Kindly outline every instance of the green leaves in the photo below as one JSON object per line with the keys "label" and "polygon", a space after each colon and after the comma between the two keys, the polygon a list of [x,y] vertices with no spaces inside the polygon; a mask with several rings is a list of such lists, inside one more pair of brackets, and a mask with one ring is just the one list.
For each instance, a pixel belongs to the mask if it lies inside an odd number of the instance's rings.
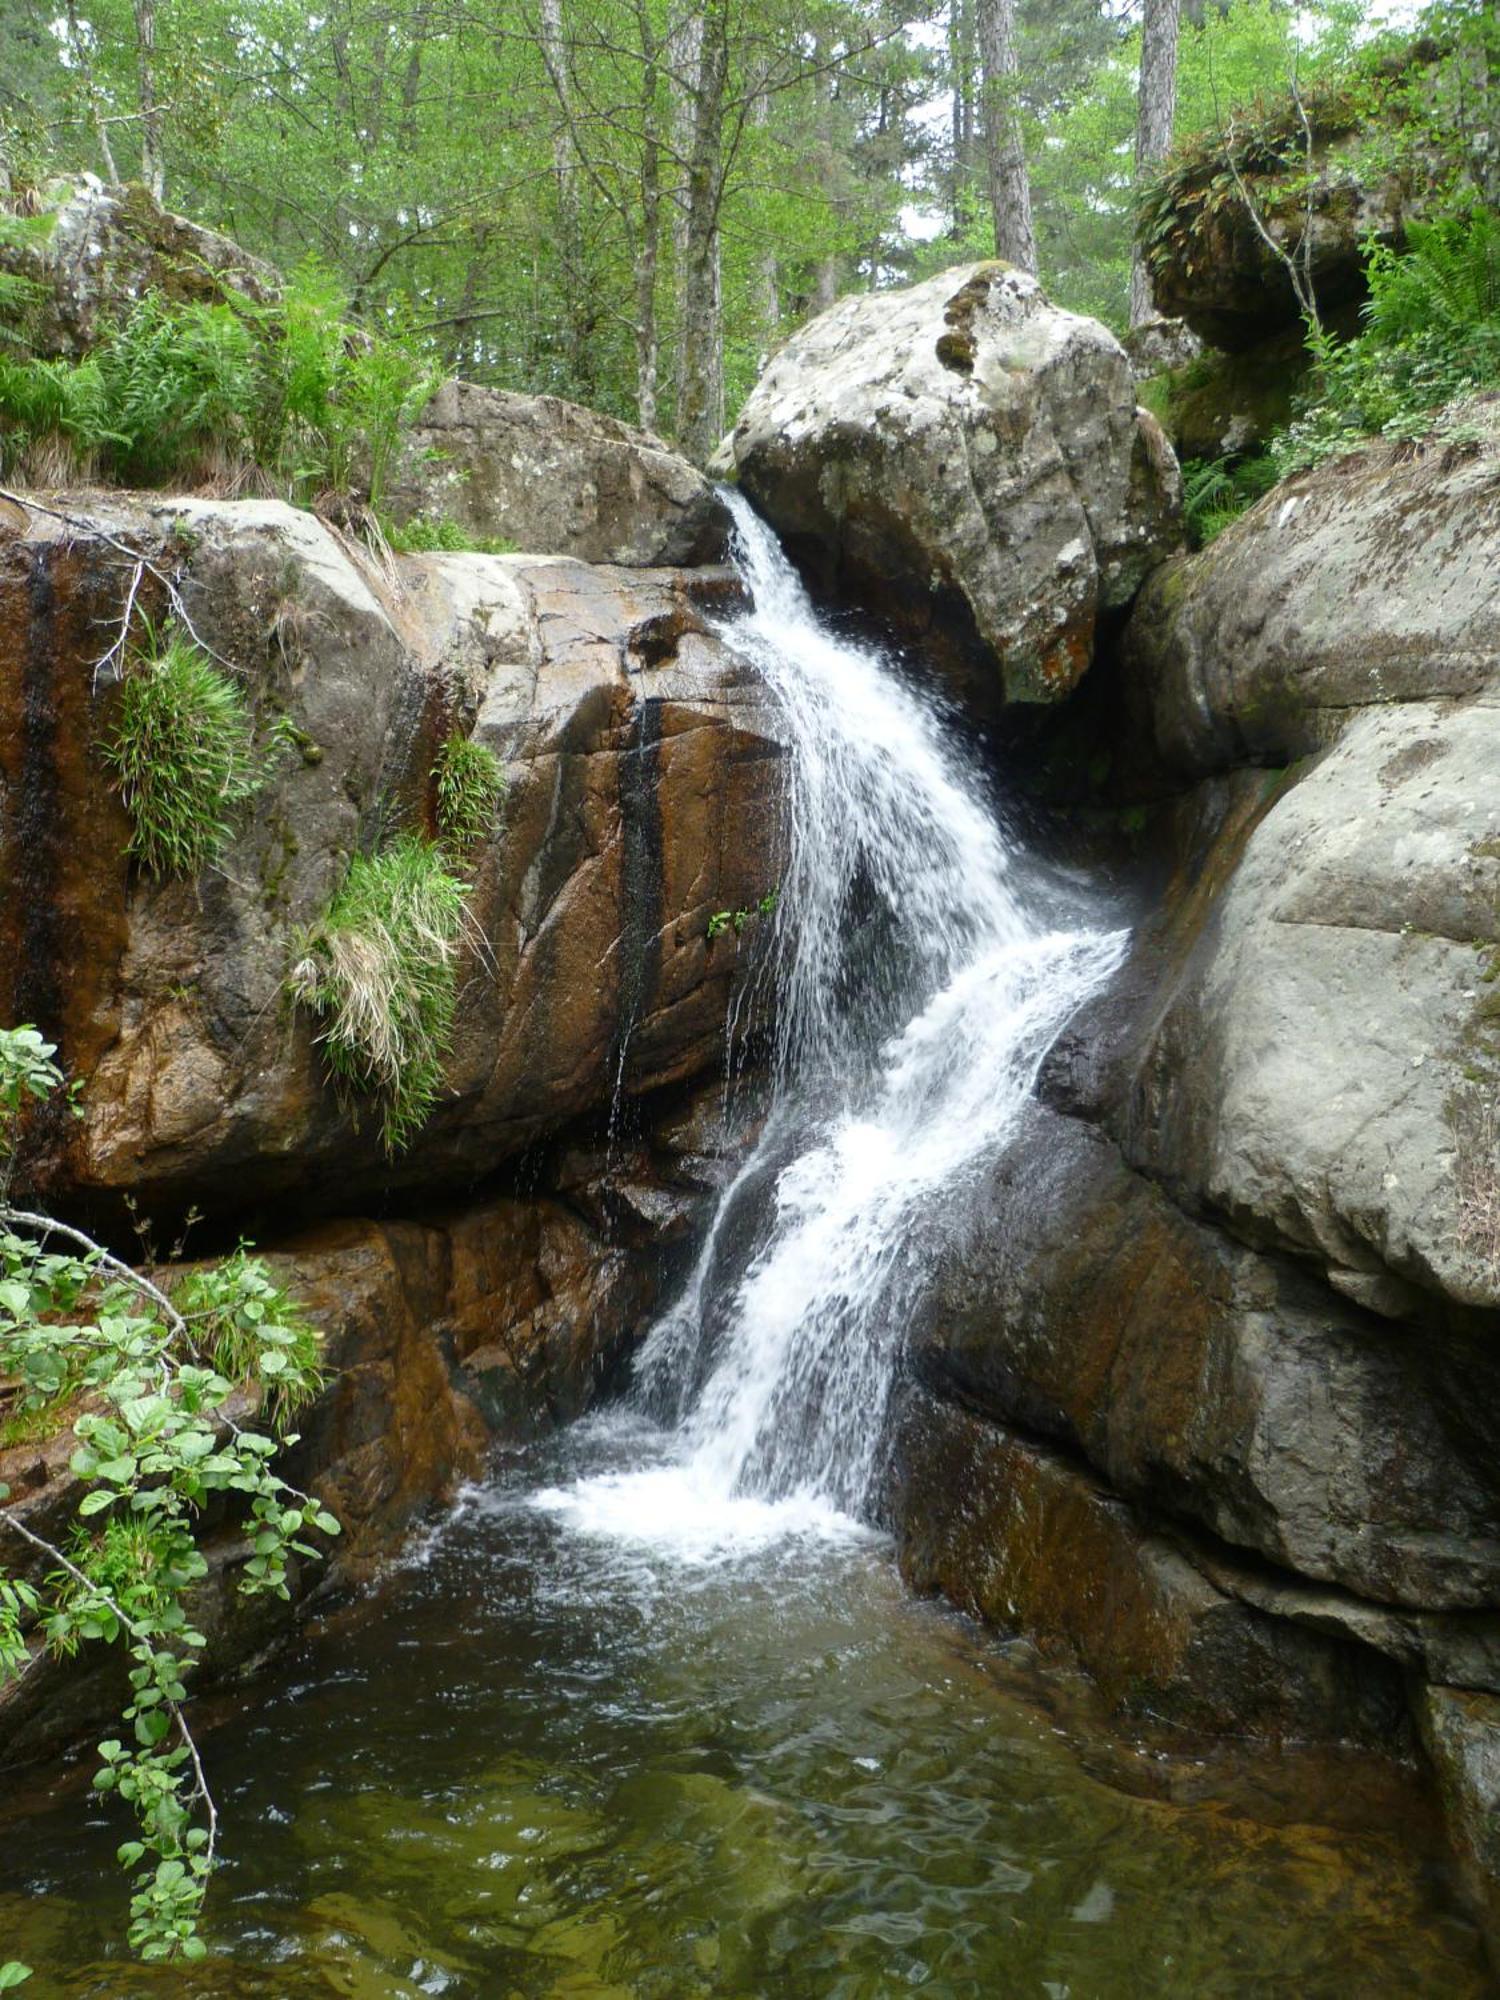
{"label": "green leaves", "polygon": [[325,1021],[320,1040],[337,1079],[380,1096],[385,1150],[393,1155],[407,1145],[438,1099],[451,1040],[457,996],[458,949],[465,922],[467,887],[449,868],[441,847],[407,833],[373,856],[356,855],[325,917],[304,936],[287,982],[287,995]]}
{"label": "green leaves", "polygon": [[[335,1517],[275,1473],[276,1438],[240,1427],[227,1408],[242,1384],[257,1390],[281,1413],[314,1394],[321,1381],[316,1331],[248,1246],[180,1281],[175,1304],[127,1273],[102,1277],[102,1253],[89,1244],[77,1257],[46,1250],[13,1212],[0,1207],[0,1375],[22,1384],[23,1404],[62,1388],[89,1401],[74,1414],[71,1471],[84,1486],[71,1539],[56,1548],[10,1514],[0,1518],[56,1564],[41,1585],[0,1573],[0,1678],[23,1673],[39,1640],[65,1656],[86,1644],[126,1644],[131,1660],[121,1734],[101,1742],[94,1790],[120,1798],[135,1815],[136,1833],[117,1849],[121,1866],[134,1872],[129,1941],[149,1961],[203,1956],[196,1925],[214,1864],[214,1812],[186,1717],[191,1667],[206,1642],[187,1620],[183,1598],[208,1570],[193,1535],[198,1512],[210,1494],[232,1495],[244,1512],[252,1552],[237,1581],[242,1592],[287,1595],[290,1562],[319,1553],[310,1536],[337,1532]],[[24,1029],[0,1041],[33,1067],[50,1064],[52,1049]]]}
{"label": "green leaves", "polygon": [[460,858],[490,830],[507,784],[496,752],[456,731],[447,738],[433,771],[436,788],[436,814],[439,836]]}
{"label": "green leaves", "polygon": [[136,657],[122,687],[116,729],[104,752],[133,825],[128,850],[150,874],[191,876],[219,856],[232,834],[235,810],[262,789],[265,774],[255,761],[252,721],[242,688],[200,649],[175,632]]}

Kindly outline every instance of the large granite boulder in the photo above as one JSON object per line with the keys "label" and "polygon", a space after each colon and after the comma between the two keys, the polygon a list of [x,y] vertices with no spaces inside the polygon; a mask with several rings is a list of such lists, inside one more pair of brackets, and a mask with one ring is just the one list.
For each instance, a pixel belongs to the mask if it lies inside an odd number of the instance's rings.
{"label": "large granite boulder", "polygon": [[[759,683],[712,628],[738,588],[729,572],[621,571],[566,560],[453,555],[405,558],[385,572],[312,517],[275,502],[159,502],[95,495],[70,504],[66,523],[37,505],[0,548],[0,1020],[35,1020],[86,1084],[82,1123],[42,1124],[37,1171],[56,1199],[117,1194],[231,1210],[293,1192],[309,1211],[344,1209],[374,1188],[468,1181],[583,1112],[721,1068],[727,1004],[754,940],[706,935],[713,911],[752,906],[779,880],[779,746]],[[492,748],[509,781],[501,809],[467,861],[470,920],[442,1101],[406,1156],[384,1160],[373,1105],[334,1090],[307,1011],[289,1003],[287,980],[301,934],[326,908],[353,854],[434,822],[434,763],[455,729]],[[125,859],[129,824],[101,755],[119,699],[110,668],[99,669],[136,575],[137,551],[153,565],[139,576],[138,605],[162,619],[169,576],[201,637],[242,676],[259,719],[266,782],[221,862],[195,880],[146,878]]]}
{"label": "large granite boulder", "polygon": [[444,383],[405,434],[381,500],[397,521],[450,520],[476,540],[506,540],[520,549],[573,556],[586,562],[640,566],[710,563],[723,559],[727,542],[728,512],[705,477],[657,437],[557,397],[516,394],[451,379]]}
{"label": "large granite boulder", "polygon": [[1264,786],[1254,822],[1229,837],[1227,881],[1201,934],[1183,937],[1115,1122],[1131,1158],[1231,1219],[1244,1234],[1313,1260],[1337,1288],[1380,1311],[1405,1317],[1427,1299],[1464,1307],[1500,1305],[1500,1236],[1486,1220],[1500,1176],[1492,1102],[1500,1058],[1490,980],[1500,891],[1500,810],[1491,783],[1500,749],[1496,495],[1500,492],[1500,445],[1412,456],[1383,446],[1286,483],[1205,551],[1152,581],[1131,628],[1128,669],[1135,706],[1170,769],[1200,775],[1239,761],[1304,762]]}
{"label": "large granite boulder", "polygon": [[1102,619],[1127,605],[1147,573],[1181,538],[1176,464],[1154,419],[1137,410],[1132,366],[1114,336],[1098,323],[1052,306],[1033,277],[998,262],[955,269],[904,291],[851,295],[804,327],[776,354],[745,406],[729,445],[739,484],[816,578],[924,636],[964,698],[985,711],[1000,702],[1050,702],[1066,695],[1089,666]]}
{"label": "large granite boulder", "polygon": [[261,302],[273,296],[279,282],[273,269],[221,234],[162,208],[144,187],[107,188],[89,175],[77,181],[53,184],[44,190],[37,217],[7,241],[0,241],[0,274],[24,280],[30,295],[17,316],[26,350],[43,357],[79,359],[94,346],[102,330],[150,291],[177,303],[217,303],[231,290]]}
{"label": "large granite boulder", "polygon": [[[974,1184],[972,1210],[944,1217],[932,1291],[910,1332],[922,1416],[904,1431],[892,1508],[908,1572],[994,1621],[1072,1648],[1119,1706],[1229,1726],[1239,1684],[1246,1727],[1268,1729],[1293,1687],[1262,1646],[1266,1621],[1377,1658],[1402,1676],[1468,1879],[1494,1930],[1495,1704],[1500,1695],[1500,1048],[1500,799],[1500,443],[1472,424],[1465,443],[1371,447],[1284,483],[1203,552],[1165,565],[1138,598],[1109,695],[1117,782],[1151,862],[1149,903],[1121,972],[1078,1013],[1045,1061],[1035,1106]],[[1300,1726],[1331,1736],[1361,1730],[1361,1696],[1327,1678],[1299,1681]]]}

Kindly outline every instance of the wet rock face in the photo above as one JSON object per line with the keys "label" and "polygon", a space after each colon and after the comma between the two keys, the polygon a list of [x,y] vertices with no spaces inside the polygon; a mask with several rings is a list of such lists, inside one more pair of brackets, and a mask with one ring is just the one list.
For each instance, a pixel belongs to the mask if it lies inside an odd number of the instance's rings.
{"label": "wet rock face", "polygon": [[1476,1897],[1494,1918],[1499,1812],[1493,1706],[1500,1692],[1500,1138],[1494,966],[1500,955],[1500,647],[1496,647],[1500,449],[1494,441],[1415,454],[1377,446],[1287,483],[1199,555],[1171,562],[1146,584],[1125,635],[1121,745],[1157,842],[1158,894],[1115,981],[1080,1010],[1043,1065],[1036,1104],[976,1185],[972,1212],[947,1218],[932,1291],[910,1332],[913,1390],[926,1414],[903,1434],[894,1510],[908,1573],[1009,1629],[1035,1630],[1083,1660],[1115,1701],[1230,1727],[1275,1730],[1291,1685],[1271,1630],[1335,1650],[1297,1687],[1298,1727],[1329,1737],[1363,1727],[1369,1690],[1402,1675]]}
{"label": "wet rock face", "polygon": [[[705,936],[714,910],[750,906],[779,880],[778,745],[758,684],[710,628],[736,590],[728,573],[597,569],[559,558],[409,557],[384,574],[310,517],[273,502],[147,504],[116,495],[77,503],[77,530],[34,510],[26,531],[0,543],[0,878],[0,1018],[36,1020],[87,1084],[82,1125],[60,1119],[38,1131],[36,1171],[54,1200],[131,1190],[148,1204],[196,1204],[226,1213],[294,1191],[308,1212],[344,1210],[375,1188],[469,1181],[586,1110],[719,1069],[728,998],[753,946]],[[494,749],[509,783],[494,825],[469,857],[471,924],[443,1100],[409,1154],[390,1164],[380,1154],[377,1109],[333,1091],[307,1017],[286,1005],[284,986],[300,932],[324,912],[355,851],[369,852],[398,829],[432,827],[436,754],[455,728]],[[178,583],[197,630],[246,679],[269,780],[220,863],[195,882],[143,878],[124,859],[129,826],[101,761],[118,691],[94,666],[117,624],[134,565],[116,544],[142,549]],[[145,575],[141,602],[160,616],[162,589]]]}
{"label": "wet rock face", "polygon": [[27,349],[40,356],[79,359],[93,347],[107,321],[120,317],[147,292],[157,291],[174,303],[216,303],[231,289],[263,302],[275,293],[277,273],[226,237],[161,208],[141,186],[110,190],[87,176],[74,187],[61,189],[49,232],[40,243],[27,236],[20,244],[0,245],[0,273],[25,279],[37,288],[35,303],[27,309],[25,332]]}
{"label": "wet rock face", "polygon": [[953,270],[909,290],[848,297],[801,330],[777,353],[746,405],[730,443],[743,490],[815,575],[845,598],[881,610],[928,643],[960,694],[983,712],[1009,702],[1050,702],[1065,696],[1089,666],[1101,618],[1128,603],[1147,571],[1179,541],[1180,488],[1175,463],[1155,421],[1136,409],[1132,368],[1120,344],[1100,324],[1052,307],[1033,278],[996,262]]}
{"label": "wet rock face", "polygon": [[1393,1668],[1341,1640],[1266,1615],[1214,1586],[1175,1540],[1141,1519],[1084,1466],[942,1399],[908,1387],[896,1411],[898,1474],[891,1499],[904,1576],[916,1588],[938,1590],[1002,1630],[1021,1631],[1084,1663],[1117,1713],[1218,1733],[1291,1738],[1328,1735],[1330,1716],[1340,1717],[1340,1735],[1389,1747],[1403,1732],[1400,1682]]}
{"label": "wet rock face", "polygon": [[[1221,1230],[1189,1218],[1153,1182],[1130,1170],[1103,1133],[1037,1106],[981,1190],[973,1214],[948,1243],[912,1341],[917,1369],[940,1389],[1087,1460],[1119,1494],[1206,1529],[1228,1546],[1376,1602],[1430,1611],[1487,1611],[1500,1602],[1500,1503],[1488,1453],[1451,1415],[1452,1373],[1431,1350],[1321,1286],[1298,1264],[1253,1253]],[[1500,1685],[1500,1619],[1492,1620],[1490,1676]]]}
{"label": "wet rock face", "polygon": [[475,539],[503,539],[522,549],[574,556],[587,562],[640,566],[714,563],[726,555],[728,513],[702,474],[651,434],[552,396],[526,396],[451,380],[445,382],[406,434],[383,498],[401,523],[419,516],[451,519]]}

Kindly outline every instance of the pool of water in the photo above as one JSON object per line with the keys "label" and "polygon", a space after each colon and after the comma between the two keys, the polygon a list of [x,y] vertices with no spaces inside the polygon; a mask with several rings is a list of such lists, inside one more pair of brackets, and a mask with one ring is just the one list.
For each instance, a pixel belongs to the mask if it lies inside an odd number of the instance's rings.
{"label": "pool of water", "polygon": [[65,1782],[0,1832],[0,1949],[38,1968],[29,1995],[294,2000],[438,1994],[488,2000],[868,2000],[905,1994],[1083,2000],[1478,1995],[1488,1991],[1474,1931],[1454,1912],[1444,1874],[1386,1802],[1353,1831],[1280,1809],[1267,1824],[1213,1786],[1189,1805],[1113,1782],[1067,1706],[1038,1702],[1031,1670],[959,1619],[905,1596],[881,1541],[816,1506],[705,1517],[669,1464],[638,1473],[651,1441],[603,1423],[511,1464],[365,1600],[329,1618],[224,1711],[204,1741],[226,1823],[225,1866],[209,1902],[210,1959],[197,1968],[137,1969],[121,1949],[126,1885],[112,1858],[124,1821]]}

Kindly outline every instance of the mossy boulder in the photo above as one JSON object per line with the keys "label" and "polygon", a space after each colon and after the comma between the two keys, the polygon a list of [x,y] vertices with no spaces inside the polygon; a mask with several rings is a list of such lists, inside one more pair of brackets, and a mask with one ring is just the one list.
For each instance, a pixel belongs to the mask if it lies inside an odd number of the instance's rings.
{"label": "mossy boulder", "polygon": [[107,322],[120,319],[149,291],[176,303],[216,303],[232,290],[262,303],[274,295],[280,281],[273,269],[218,232],[164,209],[144,187],[106,188],[90,175],[76,182],[54,183],[44,191],[38,215],[10,242],[0,241],[0,273],[25,281],[30,297],[11,323],[29,351],[40,357],[79,359],[94,346]]}

